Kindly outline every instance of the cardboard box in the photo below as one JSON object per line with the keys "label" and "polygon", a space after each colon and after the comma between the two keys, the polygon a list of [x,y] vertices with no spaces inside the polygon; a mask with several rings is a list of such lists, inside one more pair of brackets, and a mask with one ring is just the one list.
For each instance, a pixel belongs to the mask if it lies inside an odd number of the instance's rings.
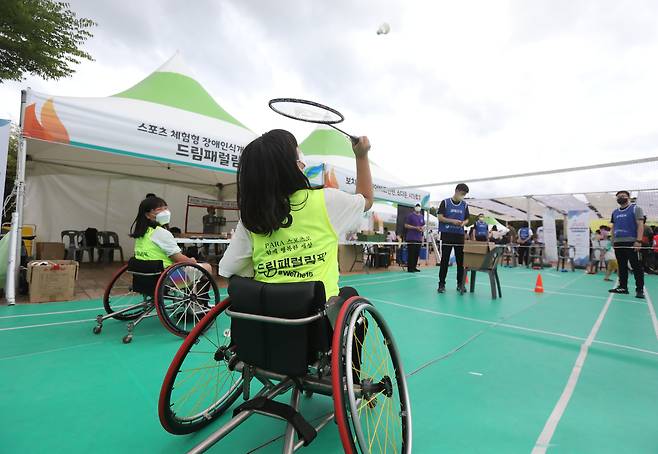
{"label": "cardboard box", "polygon": [[35,303],[59,301],[68,301],[73,299],[75,291],[75,282],[77,278],[79,265],[78,262],[70,260],[51,260],[49,261],[33,261],[28,264],[27,279],[29,286],[29,295],[31,303]]}
{"label": "cardboard box", "polygon": [[487,242],[466,240],[464,246],[464,267],[470,269],[474,269],[476,270],[485,268],[485,264],[489,269],[494,263],[489,264],[485,263],[486,257],[495,247],[495,243],[491,242]]}
{"label": "cardboard box", "polygon": [[36,256],[37,260],[63,260],[65,257],[65,247],[63,243],[55,242],[36,242]]}

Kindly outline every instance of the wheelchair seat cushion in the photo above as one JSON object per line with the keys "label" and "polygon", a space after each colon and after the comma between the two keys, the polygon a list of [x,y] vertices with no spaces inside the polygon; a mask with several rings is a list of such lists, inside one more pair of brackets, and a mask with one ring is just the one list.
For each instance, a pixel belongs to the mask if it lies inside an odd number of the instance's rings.
{"label": "wheelchair seat cushion", "polygon": [[[327,352],[330,348],[331,330],[327,317],[323,317],[318,320],[302,325],[286,325],[235,318],[231,319],[231,336],[238,358],[250,365],[289,376],[305,375],[310,364],[317,360],[319,353]],[[308,317],[316,314],[324,309],[326,300],[323,283],[319,282],[268,284],[245,278],[235,276],[230,279],[228,291],[230,296],[231,311],[287,319],[294,319]]]}
{"label": "wheelchair seat cushion", "polygon": [[161,260],[140,260],[134,257],[129,259],[127,271],[132,274],[133,280],[133,291],[146,295],[153,296],[155,292],[155,288],[161,273],[165,270]]}

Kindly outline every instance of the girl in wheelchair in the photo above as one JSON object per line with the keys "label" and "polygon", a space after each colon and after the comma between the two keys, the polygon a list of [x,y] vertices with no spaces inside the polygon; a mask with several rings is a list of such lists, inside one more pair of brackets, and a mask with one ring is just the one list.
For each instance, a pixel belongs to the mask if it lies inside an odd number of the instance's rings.
{"label": "girl in wheelchair", "polygon": [[[134,256],[139,260],[161,260],[165,269],[175,263],[197,263],[196,259],[188,257],[182,253],[171,232],[162,226],[169,224],[171,216],[166,201],[158,197],[152,196],[146,198],[140,203],[137,215],[132,225],[130,236],[135,239],[135,247]],[[205,270],[212,274],[212,266],[207,263],[199,263]]]}
{"label": "girl in wheelchair", "polygon": [[[322,281],[327,299],[339,296],[336,302],[357,295],[353,288],[338,289],[338,243],[346,233],[359,225],[364,212],[371,208],[373,201],[372,181],[368,157],[370,146],[368,137],[361,137],[353,147],[357,168],[356,194],[352,195],[333,188],[313,188],[304,172],[305,165],[295,137],[288,131],[277,129],[264,134],[247,145],[242,153],[237,178],[237,198],[241,218],[230,244],[219,265],[219,274],[227,278],[236,275],[268,283],[282,283],[312,281]],[[333,324],[334,315],[328,306],[328,315]],[[341,304],[330,304],[337,309]]]}

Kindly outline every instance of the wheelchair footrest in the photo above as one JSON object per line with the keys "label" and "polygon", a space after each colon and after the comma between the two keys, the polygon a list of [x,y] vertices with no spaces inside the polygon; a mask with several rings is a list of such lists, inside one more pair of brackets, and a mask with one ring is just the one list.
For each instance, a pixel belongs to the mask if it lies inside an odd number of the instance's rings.
{"label": "wheelchair footrest", "polygon": [[284,419],[293,426],[299,436],[304,442],[304,446],[308,446],[317,436],[317,432],[313,426],[302,417],[302,415],[289,405],[268,399],[264,396],[260,396],[243,403],[236,408],[233,413],[234,418],[239,412],[250,410],[254,410]]}

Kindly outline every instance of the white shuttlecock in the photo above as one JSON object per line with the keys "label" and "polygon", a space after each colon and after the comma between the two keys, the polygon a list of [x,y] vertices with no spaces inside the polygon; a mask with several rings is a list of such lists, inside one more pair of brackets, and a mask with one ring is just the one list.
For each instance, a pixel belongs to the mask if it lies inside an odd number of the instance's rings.
{"label": "white shuttlecock", "polygon": [[382,23],[377,30],[377,35],[388,34],[390,31],[390,25],[387,23]]}

